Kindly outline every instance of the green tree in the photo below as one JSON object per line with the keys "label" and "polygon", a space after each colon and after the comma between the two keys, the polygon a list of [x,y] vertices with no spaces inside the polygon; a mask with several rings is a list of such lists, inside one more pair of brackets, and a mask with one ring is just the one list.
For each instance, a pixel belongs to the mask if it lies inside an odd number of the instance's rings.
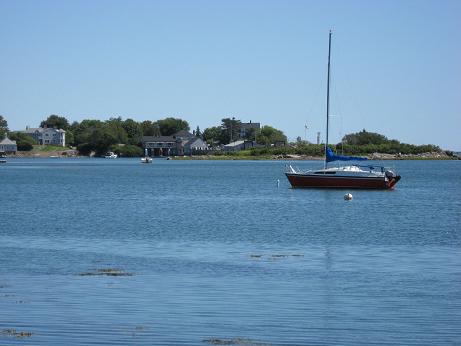
{"label": "green tree", "polygon": [[199,138],[200,138],[202,137],[202,133],[198,125],[195,131],[195,136]]}
{"label": "green tree", "polygon": [[233,142],[239,139],[240,138],[239,133],[240,133],[241,121],[237,120],[233,117],[232,119],[230,118],[226,118],[222,119],[222,123],[221,127],[222,129],[220,138],[220,142],[223,144],[227,144],[231,142]]}
{"label": "green tree", "polygon": [[92,134],[95,130],[104,126],[103,122],[99,120],[85,119],[80,124],[72,123],[72,129],[74,136],[74,144],[78,147],[85,143],[89,144]]}
{"label": "green tree", "polygon": [[48,118],[40,123],[40,127],[46,127],[51,128],[62,129],[67,131],[70,126],[68,120],[64,117],[57,115],[50,115]]}
{"label": "green tree", "polygon": [[72,129],[74,129],[74,142],[81,154],[85,155],[90,154],[93,150],[98,155],[103,155],[108,151],[116,144],[127,144],[128,140],[127,134],[123,126],[124,123],[120,117],[116,118],[112,118],[104,122],[97,120],[92,120],[88,119],[84,120],[79,124],[72,124]]}
{"label": "green tree", "polygon": [[127,144],[128,142],[128,136],[123,126],[123,122],[120,116],[117,118],[111,118],[107,121],[105,123],[103,127],[105,128],[106,132],[115,138],[116,144]]}
{"label": "green tree", "polygon": [[127,144],[129,145],[120,146],[116,146],[113,151],[117,154],[122,157],[139,157],[143,155],[143,149],[138,146],[134,145],[131,145]]}
{"label": "green tree", "polygon": [[66,130],[65,137],[65,141],[67,146],[71,146],[74,145],[74,136],[72,131],[70,130]]}
{"label": "green tree", "polygon": [[148,120],[141,122],[141,128],[143,136],[153,136],[157,137],[161,135],[160,132],[160,130],[157,122],[153,122]]}
{"label": "green tree", "polygon": [[[67,145],[72,146],[76,146],[75,134],[78,129],[80,124],[76,121],[74,121],[66,132],[66,141]],[[68,136],[68,133],[70,133],[70,136]]]}
{"label": "green tree", "polygon": [[143,133],[141,124],[140,124],[132,119],[125,119],[127,120],[123,121],[122,126],[126,133],[128,137],[128,144],[137,145],[141,143],[141,141]]}
{"label": "green tree", "polygon": [[0,116],[0,139],[3,139],[8,131],[8,124],[6,119],[1,115]]}
{"label": "green tree", "polygon": [[104,127],[95,129],[92,133],[90,139],[91,149],[99,156],[105,154],[110,148],[112,146],[119,143],[117,133],[112,130],[109,125]]}
{"label": "green tree", "polygon": [[16,141],[18,150],[21,151],[29,151],[33,149],[33,145],[36,145],[37,143],[34,139],[34,138],[26,134],[19,132],[12,132],[9,134],[9,138]]}
{"label": "green tree", "polygon": [[283,133],[283,132],[272,127],[265,125],[267,126],[263,126],[260,132],[257,136],[257,142],[258,144],[262,144],[268,146],[272,144],[274,144],[278,142],[286,142],[287,140],[286,136]]}
{"label": "green tree", "polygon": [[160,131],[161,135],[166,136],[170,136],[182,130],[184,130],[189,131],[190,129],[188,122],[184,120],[177,118],[170,117],[160,120],[157,121]]}
{"label": "green tree", "polygon": [[222,130],[221,127],[209,127],[211,128],[206,128],[203,132],[202,137],[203,135],[203,141],[204,139],[207,143],[212,144],[215,142],[220,140]]}
{"label": "green tree", "polygon": [[376,133],[368,132],[364,129],[360,132],[345,135],[342,140],[344,144],[353,145],[358,145],[375,144],[377,145],[387,143],[389,140],[383,135]]}

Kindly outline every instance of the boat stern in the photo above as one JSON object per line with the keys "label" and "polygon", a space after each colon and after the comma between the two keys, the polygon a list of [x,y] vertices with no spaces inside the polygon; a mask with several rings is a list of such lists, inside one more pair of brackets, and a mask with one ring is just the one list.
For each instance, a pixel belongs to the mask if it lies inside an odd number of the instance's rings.
{"label": "boat stern", "polygon": [[394,187],[401,178],[401,176],[396,174],[391,170],[386,170],[385,173],[385,175],[387,179],[387,186],[389,189],[393,189]]}

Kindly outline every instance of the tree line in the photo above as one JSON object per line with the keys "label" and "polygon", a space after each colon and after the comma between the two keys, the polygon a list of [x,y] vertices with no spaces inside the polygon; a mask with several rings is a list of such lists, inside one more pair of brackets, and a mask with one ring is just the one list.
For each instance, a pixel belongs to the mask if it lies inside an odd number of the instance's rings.
{"label": "tree line", "polygon": [[[169,117],[154,121],[147,120],[139,122],[129,118],[124,120],[120,117],[116,117],[105,120],[86,119],[79,122],[75,121],[71,123],[63,116],[51,115],[40,123],[39,127],[62,129],[66,131],[66,145],[77,148],[81,155],[89,155],[92,151],[97,155],[102,155],[108,151],[113,151],[123,156],[142,156],[142,136],[170,136],[182,130],[190,131],[189,123],[185,120],[179,118]],[[286,142],[287,139],[283,132],[270,126],[263,126],[260,130],[250,129],[241,134],[242,121],[234,118],[223,118],[220,125],[208,128],[203,131],[197,126],[193,134],[207,142],[212,147],[226,144],[240,139],[249,140],[255,140],[258,144],[269,146],[281,141]],[[10,132],[9,137],[17,142],[18,150],[31,150],[36,143],[33,138],[20,132]],[[0,137],[4,136],[8,129],[6,120],[0,115]]]}
{"label": "tree line", "polygon": [[[66,131],[66,145],[77,148],[81,155],[89,155],[92,151],[98,155],[102,155],[109,151],[113,151],[123,156],[142,156],[142,136],[170,136],[182,130],[190,131],[189,123],[185,120],[179,118],[169,117],[154,121],[147,120],[139,122],[129,118],[124,120],[120,117],[112,118],[104,121],[91,119],[87,119],[70,123],[65,117],[57,115],[51,115],[40,123],[40,127],[62,129]],[[270,126],[264,126],[258,130],[253,128],[242,131],[242,122],[234,118],[223,118],[220,125],[207,128],[202,132],[198,125],[192,133],[207,142],[211,148],[238,140],[250,140],[260,144],[260,148],[254,148],[244,153],[255,156],[270,154],[274,155],[287,154],[293,154],[315,156],[323,156],[324,145],[311,144],[302,140],[298,137],[298,141],[280,147],[275,144],[288,142],[283,132]],[[384,135],[364,130],[345,135],[340,142],[335,145],[330,145],[333,149],[345,155],[366,155],[374,153],[405,154],[415,155],[427,152],[442,152],[441,148],[435,145],[415,145],[402,143],[394,139],[389,139]],[[0,115],[0,140],[7,132],[10,139],[17,140],[18,150],[31,150],[37,144],[33,138],[21,132],[8,132],[8,124],[5,118]]]}

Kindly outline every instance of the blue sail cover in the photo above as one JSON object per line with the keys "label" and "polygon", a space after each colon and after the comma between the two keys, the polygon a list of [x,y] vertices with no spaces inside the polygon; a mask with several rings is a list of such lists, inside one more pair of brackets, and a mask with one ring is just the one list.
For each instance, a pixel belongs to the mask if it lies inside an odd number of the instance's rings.
{"label": "blue sail cover", "polygon": [[340,155],[336,155],[331,149],[327,147],[326,152],[326,160],[327,162],[338,161],[336,160],[343,161],[360,161],[367,160],[367,158],[363,157],[344,156]]}

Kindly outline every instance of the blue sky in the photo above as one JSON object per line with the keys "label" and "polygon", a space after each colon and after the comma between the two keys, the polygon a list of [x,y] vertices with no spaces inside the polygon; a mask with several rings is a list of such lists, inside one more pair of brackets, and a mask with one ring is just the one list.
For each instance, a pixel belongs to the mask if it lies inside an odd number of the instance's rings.
{"label": "blue sky", "polygon": [[138,120],[156,120],[171,116],[186,119],[194,129],[198,124],[203,129],[220,124],[221,118],[228,117],[270,125],[282,130],[291,139],[305,136],[304,124],[308,124],[307,139],[314,142],[318,131],[325,135],[325,101],[328,31],[333,28],[331,110],[331,142],[338,142],[342,135],[364,129],[412,144],[436,144],[445,149],[461,150],[461,1],[264,1],[253,0],[125,1],[110,0],[74,1],[44,1],[0,0],[0,112],[7,120],[11,130],[23,129],[26,125],[36,126],[50,114],[59,114],[72,121],[88,118],[105,119],[117,116]]}

